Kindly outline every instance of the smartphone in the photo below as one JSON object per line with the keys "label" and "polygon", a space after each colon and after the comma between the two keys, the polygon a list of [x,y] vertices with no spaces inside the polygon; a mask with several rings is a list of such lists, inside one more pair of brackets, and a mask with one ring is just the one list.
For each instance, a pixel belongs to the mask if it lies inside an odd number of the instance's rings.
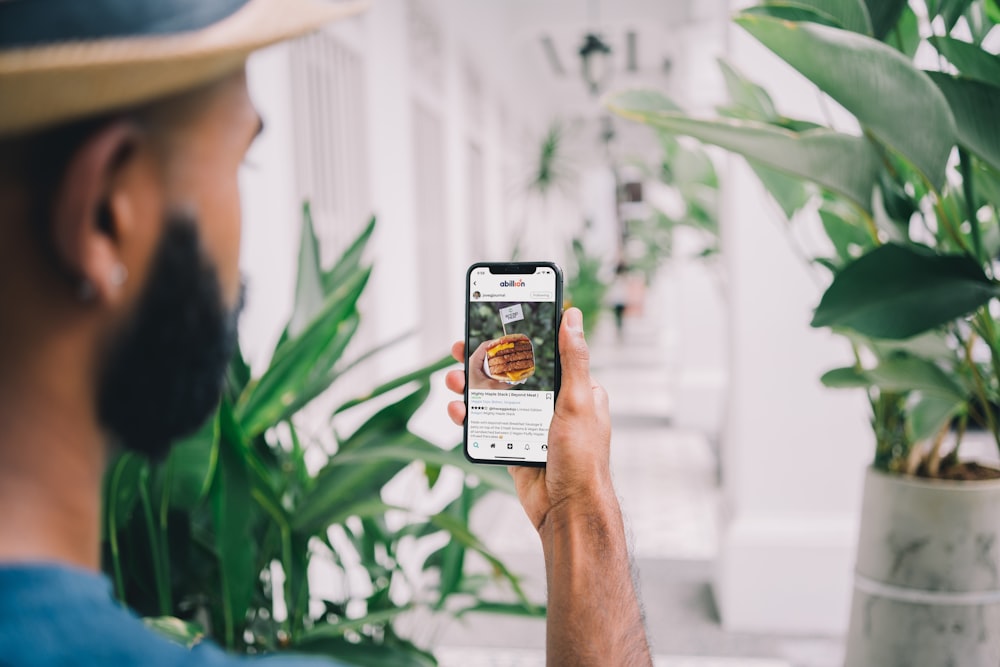
{"label": "smartphone", "polygon": [[560,386],[558,336],[563,304],[563,276],[559,266],[551,262],[513,262],[509,263],[475,263],[468,269],[466,283],[466,329],[465,333],[466,367],[464,449],[466,457],[474,463],[513,465],[544,466],[547,460],[548,432]]}

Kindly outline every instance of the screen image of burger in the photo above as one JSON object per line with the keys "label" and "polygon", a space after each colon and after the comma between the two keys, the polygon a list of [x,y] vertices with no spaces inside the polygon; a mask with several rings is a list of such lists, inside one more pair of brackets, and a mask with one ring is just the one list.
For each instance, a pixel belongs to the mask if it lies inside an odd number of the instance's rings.
{"label": "screen image of burger", "polygon": [[[494,382],[497,386],[484,388],[545,391],[553,389],[555,384],[556,304],[552,302],[500,302],[474,301],[469,304],[469,348],[470,354],[484,344],[488,347],[482,361],[476,360],[477,366],[483,370],[479,375],[485,381]],[[523,315],[522,319],[502,325],[500,311],[518,305]]]}
{"label": "screen image of burger", "polygon": [[491,378],[512,383],[522,383],[535,373],[534,349],[531,341],[526,335],[517,333],[506,335],[494,341],[486,350],[486,355],[484,371]]}

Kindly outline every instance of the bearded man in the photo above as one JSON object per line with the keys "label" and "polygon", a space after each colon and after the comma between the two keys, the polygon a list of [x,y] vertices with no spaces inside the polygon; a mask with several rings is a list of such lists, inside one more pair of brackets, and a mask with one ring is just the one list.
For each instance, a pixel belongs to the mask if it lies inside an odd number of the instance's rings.
{"label": "bearded man", "polygon": [[[189,650],[159,637],[113,599],[109,582],[100,572],[101,477],[112,451],[124,448],[162,459],[173,440],[196,429],[215,408],[235,340],[241,290],[238,262],[240,230],[238,172],[243,156],[263,125],[246,91],[245,60],[254,49],[302,34],[362,9],[356,4],[299,0],[0,0],[0,664],[13,667],[66,665],[139,666],[243,664],[207,641]],[[650,657],[630,570],[621,516],[609,473],[610,429],[606,393],[591,380],[580,312],[569,310],[560,333],[564,380],[551,427],[548,468],[512,470],[520,499],[543,540],[549,587],[548,658],[552,665],[649,665]],[[453,391],[464,388],[465,372],[452,370],[445,381]],[[455,400],[448,411],[457,424],[465,418],[465,405]],[[266,664],[305,664],[301,658],[265,657]]]}

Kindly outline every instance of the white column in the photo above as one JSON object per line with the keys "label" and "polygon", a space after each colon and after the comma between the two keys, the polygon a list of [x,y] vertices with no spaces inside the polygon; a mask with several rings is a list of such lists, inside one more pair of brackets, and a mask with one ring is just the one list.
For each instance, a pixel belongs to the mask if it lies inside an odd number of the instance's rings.
{"label": "white column", "polygon": [[[412,115],[406,6],[405,2],[375,2],[367,11],[364,18],[367,35],[365,54],[367,71],[366,88],[369,115],[367,124],[373,208],[378,220],[371,256],[375,264],[365,315],[374,318],[377,335],[381,341],[420,325],[418,285],[419,259],[415,250],[417,244]],[[398,375],[425,361],[419,354],[419,337],[413,337],[406,343],[392,348],[378,357],[380,379]]]}
{"label": "white column", "polygon": [[289,45],[281,44],[256,53],[250,58],[247,70],[248,86],[253,102],[264,121],[264,132],[255,142],[240,173],[243,230],[241,244],[241,267],[247,283],[247,301],[240,324],[241,345],[256,374],[266,367],[283,326],[291,314],[295,284],[301,204],[298,199],[295,175],[292,96],[289,72]]}
{"label": "white column", "polygon": [[[730,403],[722,443],[725,513],[715,590],[724,626],[729,630],[792,633],[842,633],[847,626],[863,468],[873,457],[874,443],[865,399],[860,393],[825,390],[818,380],[824,370],[851,362],[847,342],[809,327],[810,316],[822,293],[813,270],[794,253],[779,213],[745,163],[735,156],[723,173],[724,197],[722,216],[723,250],[730,292]],[[773,95],[782,113],[820,119],[815,89],[736,26],[731,30],[729,56],[739,68],[761,82]],[[795,225],[815,225],[808,215]]]}

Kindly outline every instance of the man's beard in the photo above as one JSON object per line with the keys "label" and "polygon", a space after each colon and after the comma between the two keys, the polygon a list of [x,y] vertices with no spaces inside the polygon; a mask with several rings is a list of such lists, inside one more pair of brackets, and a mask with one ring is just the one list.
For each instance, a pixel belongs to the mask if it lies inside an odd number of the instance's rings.
{"label": "man's beard", "polygon": [[216,268],[212,265],[200,242],[195,220],[186,215],[167,215],[163,236],[156,251],[151,271],[136,310],[108,348],[98,390],[98,415],[100,422],[120,446],[158,460],[165,458],[173,440],[196,430],[214,410],[222,392],[226,368],[236,345],[237,321],[242,302],[242,294],[235,308],[229,309],[225,305]]}

